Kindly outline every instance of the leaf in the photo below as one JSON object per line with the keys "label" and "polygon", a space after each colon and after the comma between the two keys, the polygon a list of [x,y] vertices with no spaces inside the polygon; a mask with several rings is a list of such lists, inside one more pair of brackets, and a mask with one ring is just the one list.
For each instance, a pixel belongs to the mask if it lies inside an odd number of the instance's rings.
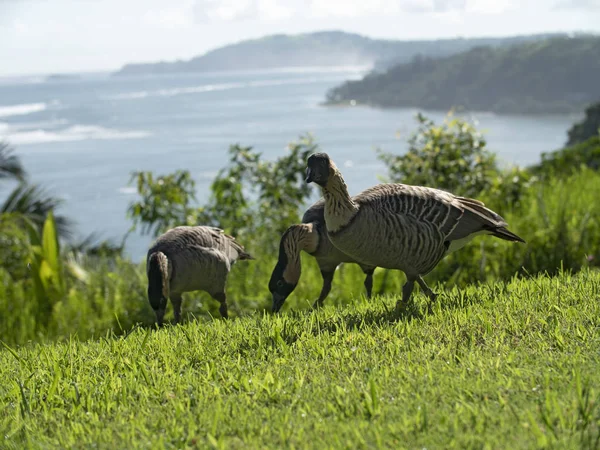
{"label": "leaf", "polygon": [[44,260],[53,272],[58,273],[60,268],[60,254],[58,238],[53,212],[51,210],[48,214],[43,227],[42,244],[42,255]]}

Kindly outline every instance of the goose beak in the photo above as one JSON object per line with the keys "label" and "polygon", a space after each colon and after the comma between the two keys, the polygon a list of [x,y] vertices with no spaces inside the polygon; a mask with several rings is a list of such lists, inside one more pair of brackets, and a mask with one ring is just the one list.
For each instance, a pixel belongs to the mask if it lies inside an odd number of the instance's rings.
{"label": "goose beak", "polygon": [[306,176],[305,180],[307,184],[313,182],[313,176],[312,171],[310,167],[307,167],[306,172]]}
{"label": "goose beak", "polygon": [[272,295],[272,312],[274,313],[278,313],[283,305],[285,301],[285,297],[282,296],[276,292],[275,291]]}

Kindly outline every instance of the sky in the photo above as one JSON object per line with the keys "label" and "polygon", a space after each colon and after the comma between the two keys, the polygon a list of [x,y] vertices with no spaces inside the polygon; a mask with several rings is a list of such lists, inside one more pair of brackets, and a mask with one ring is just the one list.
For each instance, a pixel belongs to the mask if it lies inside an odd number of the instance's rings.
{"label": "sky", "polygon": [[510,35],[565,31],[583,31],[600,33],[600,0],[59,0],[0,0],[0,75],[82,72],[115,70],[130,62],[148,62],[187,59],[226,44],[276,33],[292,34],[324,30],[339,30],[358,33],[375,38],[400,39],[422,39]]}

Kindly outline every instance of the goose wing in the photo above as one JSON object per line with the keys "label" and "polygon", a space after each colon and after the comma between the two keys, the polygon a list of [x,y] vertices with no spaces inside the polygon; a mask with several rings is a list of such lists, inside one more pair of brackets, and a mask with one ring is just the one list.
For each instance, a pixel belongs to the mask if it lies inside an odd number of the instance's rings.
{"label": "goose wing", "polygon": [[488,233],[505,240],[525,242],[523,239],[508,230],[506,221],[499,215],[485,206],[483,202],[469,198],[457,196],[445,191],[432,188],[399,184],[381,184],[366,190],[357,197],[358,203],[378,204],[378,209],[392,215],[409,216],[417,227],[421,224],[428,227],[432,225],[440,232],[445,241],[461,240],[482,232]]}
{"label": "goose wing", "polygon": [[210,231],[215,246],[225,253],[232,263],[238,260],[254,260],[255,258],[245,250],[245,248],[232,236],[225,233],[224,230],[214,227],[207,227]]}
{"label": "goose wing", "polygon": [[355,197],[356,203],[374,210],[378,215],[382,215],[393,219],[395,216],[411,222],[415,226],[426,225],[429,229],[431,225],[440,232],[444,238],[448,237],[457,226],[463,214],[464,210],[452,194],[436,189],[395,183],[377,185],[364,191]]}

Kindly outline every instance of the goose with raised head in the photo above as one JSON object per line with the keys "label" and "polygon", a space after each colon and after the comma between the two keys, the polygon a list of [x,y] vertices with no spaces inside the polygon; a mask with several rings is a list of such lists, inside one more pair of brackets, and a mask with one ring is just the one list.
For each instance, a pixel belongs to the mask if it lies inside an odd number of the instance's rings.
{"label": "goose with raised head", "polygon": [[373,281],[373,274],[375,267],[361,264],[356,261],[332,245],[327,235],[327,230],[324,217],[324,200],[320,199],[307,210],[303,216],[302,223],[290,226],[283,234],[280,241],[279,257],[269,282],[269,289],[272,295],[272,312],[279,312],[285,301],[297,286],[301,273],[301,265],[300,254],[302,250],[315,258],[319,267],[323,280],[322,288],[318,299],[314,302],[313,307],[320,307],[331,290],[332,281],[337,267],[342,263],[357,263],[366,275],[364,282],[367,298],[371,297]]}
{"label": "goose with raised head", "polygon": [[[394,183],[373,186],[354,197],[350,196],[342,174],[326,153],[315,153],[307,159],[306,182],[319,184],[323,192],[325,203],[324,215],[330,241],[340,250],[362,264],[385,268],[402,270],[408,278],[402,290],[402,304],[405,308],[409,304],[416,281],[428,297],[433,300],[436,296],[423,279],[446,255],[461,248],[476,236],[486,234],[508,241],[525,243],[523,239],[508,230],[506,221],[479,201],[454,195],[438,189]],[[397,309],[401,306],[399,299]]]}
{"label": "goose with raised head", "polygon": [[225,288],[228,275],[233,264],[238,260],[249,260],[254,259],[234,238],[224,233],[221,229],[208,226],[178,226],[159,236],[147,253],[148,299],[156,315],[157,323],[162,325],[168,298],[174,307],[175,324],[181,320],[182,293],[200,290],[204,290],[220,303],[220,313],[223,318],[228,318],[228,312]]}

